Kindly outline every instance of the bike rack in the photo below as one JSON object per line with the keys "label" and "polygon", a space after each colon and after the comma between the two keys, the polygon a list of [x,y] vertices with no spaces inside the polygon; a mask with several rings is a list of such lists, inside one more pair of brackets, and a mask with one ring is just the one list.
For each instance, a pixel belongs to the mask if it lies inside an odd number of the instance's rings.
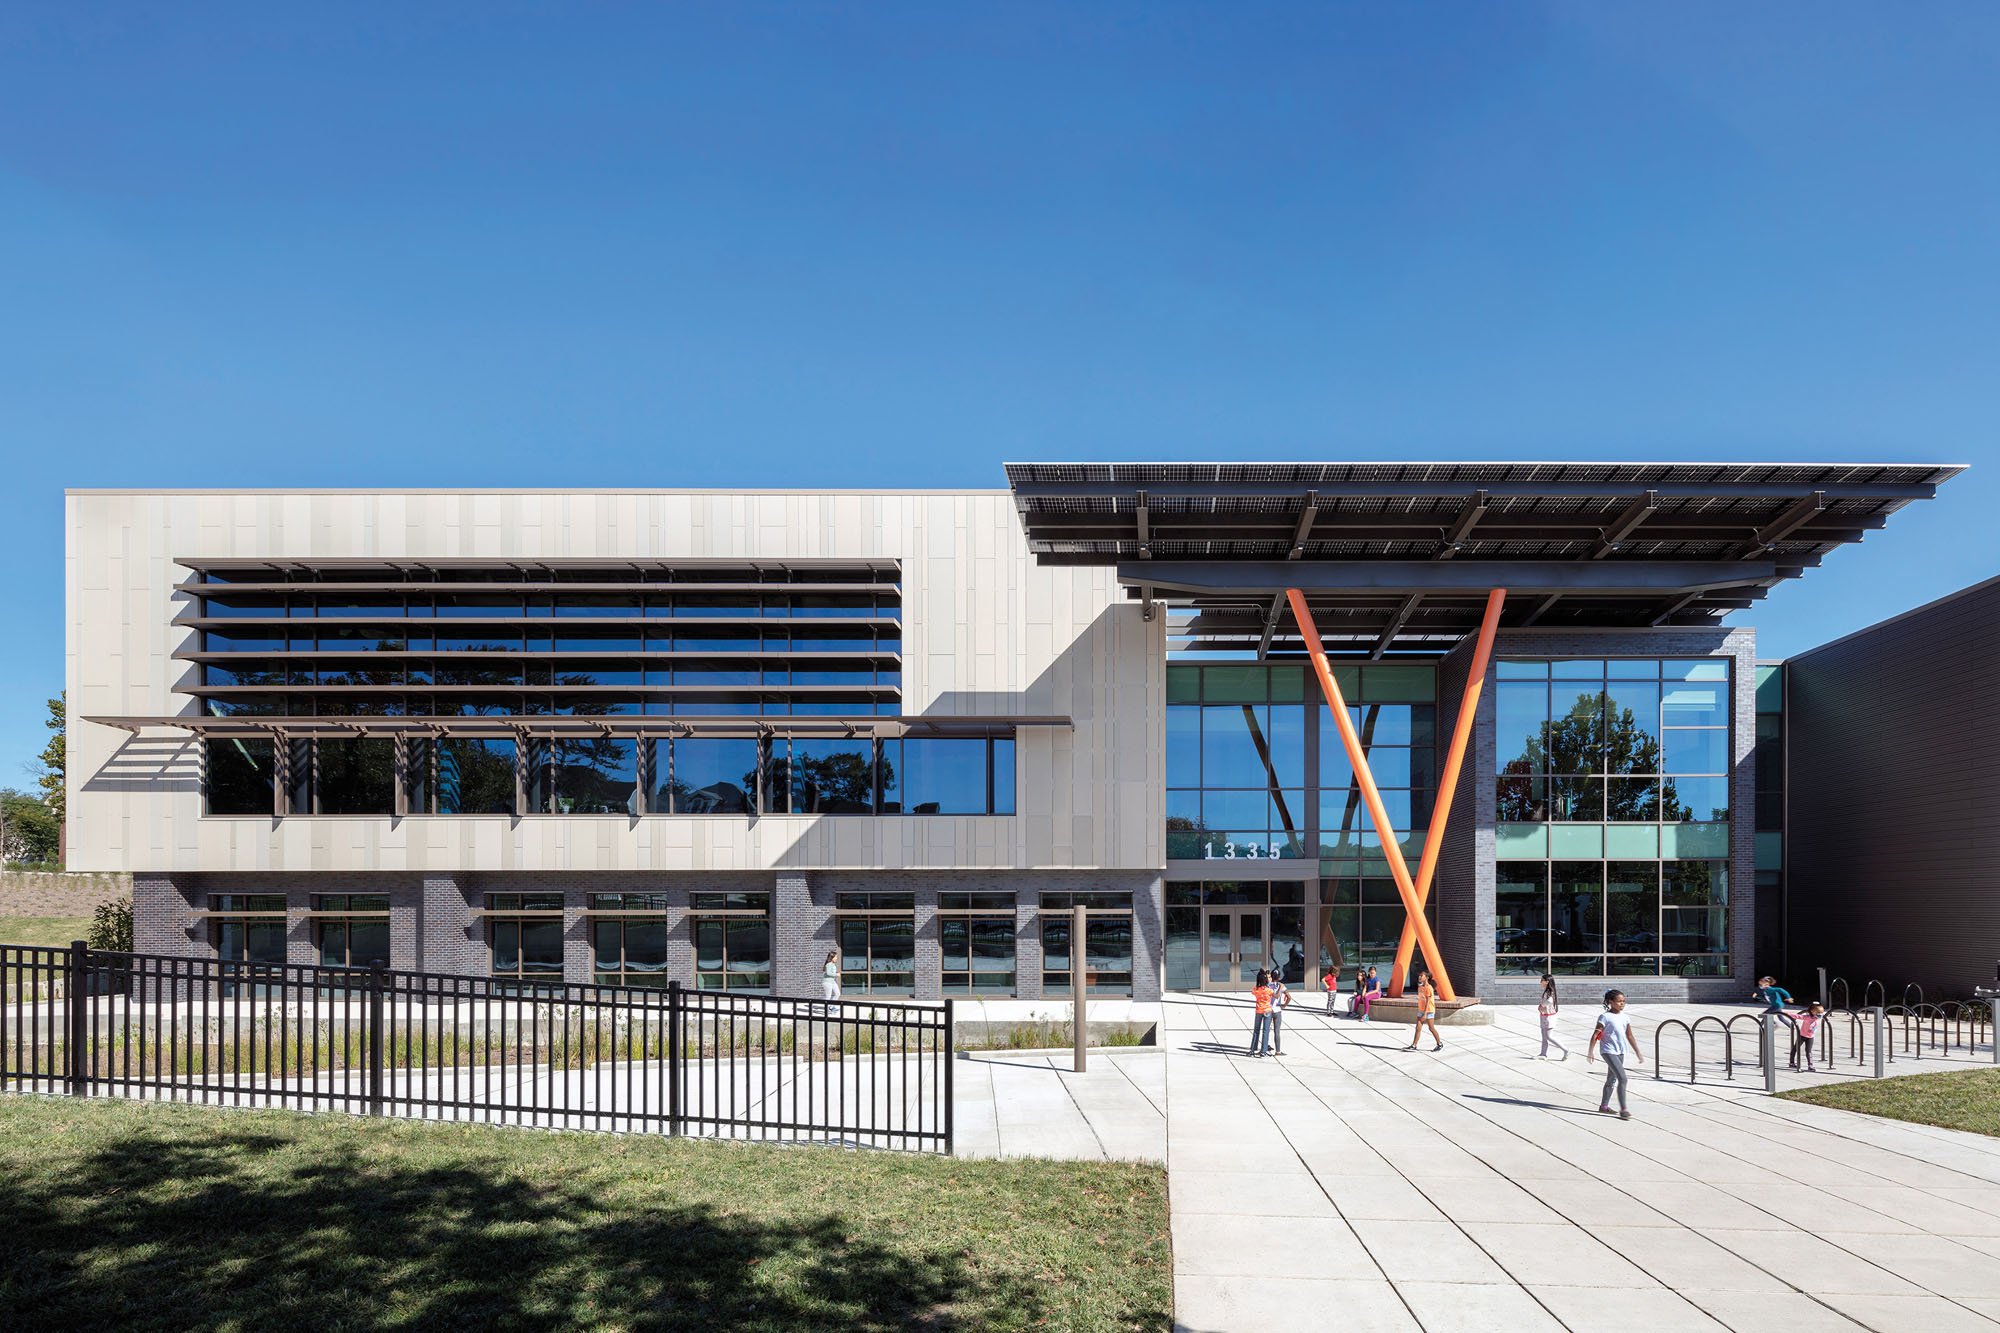
{"label": "bike rack", "polygon": [[[1839,1010],[1851,1010],[1851,991],[1845,979],[1841,977],[1834,977],[1829,981],[1826,1007],[1829,1013]],[[1842,1003],[1835,1005],[1832,1000],[1836,987],[1841,997]]]}
{"label": "bike rack", "polygon": [[[1887,1006],[1886,989],[1880,981],[1870,980],[1864,985],[1864,1000],[1863,1009]],[[1872,999],[1878,995],[1879,999]]]}
{"label": "bike rack", "polygon": [[1664,1079],[1664,1069],[1661,1057],[1661,1043],[1668,1027],[1679,1027],[1689,1038],[1690,1067],[1689,1084],[1696,1082],[1696,1053],[1693,1032],[1688,1024],[1678,1019],[1670,1019],[1657,1025],[1655,1029],[1655,1054],[1654,1065],[1656,1082]]}

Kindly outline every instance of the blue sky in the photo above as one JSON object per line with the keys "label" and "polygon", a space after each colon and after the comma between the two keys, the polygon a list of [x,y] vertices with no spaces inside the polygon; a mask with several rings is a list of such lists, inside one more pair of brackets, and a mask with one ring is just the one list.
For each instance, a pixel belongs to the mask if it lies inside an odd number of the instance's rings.
{"label": "blue sky", "polygon": [[1955,461],[1975,470],[1754,613],[1767,654],[1791,653],[1997,572],[2000,374],[2000,8],[1990,4],[1862,5],[621,5],[121,6],[18,1],[0,10],[0,550],[13,579],[0,657],[0,784],[22,784],[61,674],[61,490],[66,486],[996,486],[1008,458],[1618,458]]}

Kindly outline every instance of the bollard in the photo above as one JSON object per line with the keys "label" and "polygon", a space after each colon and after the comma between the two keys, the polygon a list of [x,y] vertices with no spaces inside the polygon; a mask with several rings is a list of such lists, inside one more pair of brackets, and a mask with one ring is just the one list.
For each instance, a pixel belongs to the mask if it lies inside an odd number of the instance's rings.
{"label": "bollard", "polygon": [[2000,997],[1989,1002],[1989,1036],[1991,1040],[1992,1059],[1993,1065],[2000,1066]]}
{"label": "bollard", "polygon": [[1767,1010],[1763,1017],[1762,1027],[1763,1065],[1765,1088],[1768,1094],[1775,1094],[1778,1089],[1778,1077],[1775,1057],[1776,1049],[1776,1015]]}
{"label": "bollard", "polygon": [[1070,949],[1073,1007],[1074,1072],[1085,1073],[1087,1068],[1086,970],[1085,965],[1085,953],[1087,922],[1087,909],[1079,904],[1073,908]]}
{"label": "bollard", "polygon": [[1873,1076],[1879,1079],[1885,1077],[1885,1065],[1886,1053],[1884,1044],[1886,1021],[1884,1007],[1875,1005],[1872,1009],[1873,1035]]}
{"label": "bollard", "polygon": [[1819,1000],[1823,1007],[1831,1010],[1828,975],[1827,968],[1820,966],[1817,970],[1819,993]]}

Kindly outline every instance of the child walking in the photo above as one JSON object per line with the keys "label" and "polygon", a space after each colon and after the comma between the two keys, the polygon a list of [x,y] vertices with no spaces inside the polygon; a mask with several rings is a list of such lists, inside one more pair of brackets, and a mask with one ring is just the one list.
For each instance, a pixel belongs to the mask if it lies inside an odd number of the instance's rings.
{"label": "child walking", "polygon": [[1556,982],[1553,975],[1545,973],[1541,979],[1541,992],[1538,1008],[1541,1038],[1541,1048],[1537,1058],[1547,1059],[1552,1045],[1561,1052],[1560,1059],[1566,1061],[1570,1051],[1554,1030],[1554,1021],[1559,1012],[1559,1005]]}
{"label": "child walking", "polygon": [[1420,970],[1418,985],[1418,1012],[1411,1042],[1405,1050],[1416,1050],[1420,1037],[1427,1026],[1434,1040],[1434,1051],[1441,1050],[1443,1044],[1436,1023],[1436,1008],[1437,998],[1430,974],[1427,970]]}
{"label": "child walking", "polygon": [[1600,1052],[1604,1057],[1607,1069],[1599,1112],[1612,1113],[1611,1100],[1615,1088],[1619,1118],[1631,1119],[1627,1098],[1627,1077],[1624,1064],[1628,1055],[1642,1065],[1643,1059],[1631,1029],[1631,1019],[1625,1012],[1626,998],[1622,990],[1612,989],[1604,994],[1604,1010],[1598,1017],[1590,1041],[1586,1062],[1593,1062]]}
{"label": "child walking", "polygon": [[1803,1051],[1806,1072],[1816,1072],[1814,1043],[1818,1029],[1826,1014],[1821,1003],[1814,1001],[1808,1009],[1796,1015],[1796,1033],[1791,1050],[1790,1065],[1797,1069]]}

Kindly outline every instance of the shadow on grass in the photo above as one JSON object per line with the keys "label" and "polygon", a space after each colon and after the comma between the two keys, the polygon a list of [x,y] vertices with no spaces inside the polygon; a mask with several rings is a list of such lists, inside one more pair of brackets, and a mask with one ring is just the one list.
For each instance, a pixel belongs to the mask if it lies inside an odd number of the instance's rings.
{"label": "shadow on grass", "polygon": [[218,1120],[212,1133],[192,1142],[139,1127],[78,1158],[55,1179],[0,1179],[0,1307],[32,1327],[588,1327],[871,1330],[981,1327],[999,1310],[1027,1325],[1049,1313],[1038,1292],[1024,1281],[974,1273],[946,1244],[899,1252],[826,1212],[777,1221],[653,1195],[608,1200],[577,1181],[530,1180],[472,1152],[429,1166],[369,1154],[365,1137],[302,1155],[295,1140]]}

